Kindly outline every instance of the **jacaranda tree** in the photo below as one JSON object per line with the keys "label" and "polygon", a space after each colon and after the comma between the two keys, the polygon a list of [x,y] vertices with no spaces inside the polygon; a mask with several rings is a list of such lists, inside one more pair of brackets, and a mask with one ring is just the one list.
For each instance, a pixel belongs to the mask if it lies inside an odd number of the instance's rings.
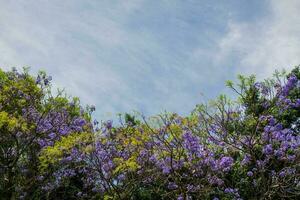
{"label": "jacaranda tree", "polygon": [[22,197],[26,198],[33,197],[39,193],[42,182],[39,169],[42,164],[39,160],[39,156],[43,149],[53,145],[64,137],[72,133],[77,133],[91,130],[90,117],[88,113],[80,108],[78,99],[74,98],[71,102],[60,91],[56,96],[52,96],[50,89],[50,85],[51,77],[47,77],[45,73],[42,72],[35,78],[29,75],[26,69],[20,73],[14,69],[9,72],[0,71],[0,89],[0,147],[1,151],[0,158],[0,196],[4,199],[17,199]]}
{"label": "jacaranda tree", "polygon": [[0,134],[1,139],[0,172],[0,195],[6,199],[176,199],[180,200],[195,199],[300,199],[300,134],[300,72],[298,66],[289,73],[275,73],[274,77],[258,83],[254,76],[246,77],[240,75],[238,84],[228,81],[227,85],[238,94],[234,101],[224,95],[206,104],[199,104],[189,116],[183,117],[173,113],[164,113],[148,118],[140,114],[131,115],[127,114],[121,115],[119,122],[107,121],[99,123],[96,119],[92,123],[91,114],[95,109],[93,106],[82,109],[78,98],[69,99],[60,90],[53,96],[50,83],[51,78],[42,72],[36,77],[30,76],[26,70],[20,73],[15,70],[7,72],[0,71]]}

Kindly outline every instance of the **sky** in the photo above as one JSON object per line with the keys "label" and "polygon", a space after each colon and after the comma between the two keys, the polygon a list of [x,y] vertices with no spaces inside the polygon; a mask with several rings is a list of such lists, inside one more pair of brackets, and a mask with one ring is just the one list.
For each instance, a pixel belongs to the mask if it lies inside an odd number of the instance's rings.
{"label": "sky", "polygon": [[300,63],[300,0],[221,0],[217,1],[205,0],[100,0],[16,0],[12,1],[0,0],[0,67],[5,70],[15,67],[20,69],[24,66],[29,66],[33,75],[40,70],[44,70],[53,77],[53,87],[64,88],[69,95],[80,97],[82,104],[96,105],[95,117],[99,119],[115,118],[117,113],[138,111],[147,116],[157,114],[163,111],[175,112],[185,115],[192,111],[196,104],[206,102],[222,93],[230,93],[224,84],[226,80],[235,80],[236,74],[256,74],[260,80],[271,76],[275,69],[291,69]]}

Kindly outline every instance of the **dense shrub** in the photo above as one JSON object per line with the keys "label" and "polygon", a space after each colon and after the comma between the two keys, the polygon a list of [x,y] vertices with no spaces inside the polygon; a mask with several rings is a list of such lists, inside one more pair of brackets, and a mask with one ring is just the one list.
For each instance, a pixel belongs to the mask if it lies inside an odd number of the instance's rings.
{"label": "dense shrub", "polygon": [[[44,149],[52,146],[70,134],[79,134],[80,132],[92,130],[92,126],[89,122],[90,118],[89,114],[82,110],[80,110],[79,101],[75,98],[71,101],[64,97],[62,92],[58,92],[57,96],[52,96],[50,89],[50,85],[51,77],[47,77],[45,73],[42,72],[35,78],[29,75],[26,69],[21,73],[17,72],[15,69],[9,72],[0,71],[0,146],[1,150],[0,157],[0,197],[4,199],[12,199],[24,197],[31,198],[35,197],[40,198],[39,193],[42,192],[42,183],[40,170],[45,164],[39,160],[39,156]],[[48,168],[47,174],[51,174],[52,169]],[[51,162],[53,158],[49,158],[47,162]]]}
{"label": "dense shrub", "polygon": [[173,113],[165,113],[149,118],[137,114],[133,116],[128,114],[121,116],[119,122],[106,121],[101,123],[91,120],[91,113],[96,109],[92,106],[83,110],[77,98],[69,99],[60,90],[56,96],[52,96],[49,77],[42,72],[35,78],[29,75],[26,70],[20,73],[15,70],[8,72],[0,71],[0,145],[1,150],[0,161],[0,195],[6,199],[176,199],[180,200],[195,199],[300,199],[299,151],[300,139],[299,130],[300,118],[300,67],[296,67],[291,73],[275,73],[273,78],[257,83],[254,76],[247,77],[239,76],[239,81],[236,85],[229,81],[227,85],[237,93],[238,97],[235,101],[223,95],[207,104],[198,105],[189,116],[183,117]]}

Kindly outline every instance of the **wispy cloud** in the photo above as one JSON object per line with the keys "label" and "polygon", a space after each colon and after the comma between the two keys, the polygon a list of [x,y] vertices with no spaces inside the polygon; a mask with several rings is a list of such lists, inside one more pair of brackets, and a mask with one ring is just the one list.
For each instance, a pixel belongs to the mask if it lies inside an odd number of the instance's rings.
{"label": "wispy cloud", "polygon": [[299,37],[300,27],[297,22],[299,3],[295,1],[230,1],[215,3],[207,0],[171,1],[150,1],[146,0],[114,1],[109,0],[99,1],[61,1],[57,0],[49,1],[8,1],[0,0],[0,65],[7,69],[13,66],[31,66],[33,73],[42,68],[53,76],[56,87],[66,88],[69,94],[79,96],[84,104],[95,104],[97,108],[97,117],[106,118],[108,113],[112,113],[111,118],[118,112],[127,112],[133,110],[139,110],[148,115],[164,110],[187,113],[203,98],[201,93],[210,98],[224,90],[224,80],[233,78],[239,72],[255,73],[269,75],[275,67],[288,67],[299,63]]}
{"label": "wispy cloud", "polygon": [[256,74],[260,78],[265,78],[271,75],[275,69],[290,69],[295,66],[300,64],[300,26],[299,22],[300,14],[298,11],[300,8],[300,2],[296,0],[280,1],[270,1],[269,7],[265,11],[269,13],[265,17],[252,22],[242,22],[228,21],[228,33],[220,40],[219,47],[219,53],[217,58],[218,64],[228,62],[228,59],[233,59],[235,60],[234,64],[239,66],[234,68],[236,73],[241,73]]}

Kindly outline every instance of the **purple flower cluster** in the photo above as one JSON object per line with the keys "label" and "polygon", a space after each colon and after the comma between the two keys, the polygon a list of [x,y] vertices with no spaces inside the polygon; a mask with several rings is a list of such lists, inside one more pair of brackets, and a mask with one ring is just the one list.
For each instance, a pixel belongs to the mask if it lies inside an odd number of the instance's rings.
{"label": "purple flower cluster", "polygon": [[226,157],[223,157],[219,160],[218,165],[219,163],[219,167],[222,171],[226,172],[230,170],[233,164],[234,160],[232,157],[224,156]]}
{"label": "purple flower cluster", "polygon": [[202,147],[200,144],[199,138],[191,133],[192,132],[187,131],[187,132],[183,134],[182,139],[183,137],[183,144],[185,148],[189,152],[189,156],[190,158],[194,155],[198,157],[201,157]]}
{"label": "purple flower cluster", "polygon": [[[286,123],[281,114],[285,112],[296,112],[299,107],[300,99],[291,99],[292,90],[299,88],[299,81],[296,76],[291,75],[284,84],[276,86],[276,93],[272,99],[269,95],[273,93],[272,88],[263,83],[258,83],[253,86],[259,91],[260,104],[263,108],[259,107],[258,112],[249,114],[245,104],[234,107],[226,104],[222,101],[215,103],[216,111],[205,110],[201,108],[190,117],[185,118],[174,115],[170,116],[160,116],[158,123],[151,124],[146,121],[137,123],[126,123],[116,127],[112,121],[107,121],[100,124],[96,119],[92,124],[89,117],[85,117],[83,109],[75,109],[76,102],[67,105],[59,109],[52,107],[46,113],[34,106],[22,108],[22,116],[28,122],[36,125],[36,133],[40,136],[33,139],[39,146],[39,150],[62,150],[57,154],[62,155],[58,162],[51,162],[51,172],[39,175],[37,179],[43,186],[44,191],[50,192],[67,185],[67,181],[74,179],[82,185],[74,194],[77,198],[87,199],[93,195],[103,199],[105,195],[111,195],[118,200],[134,191],[158,191],[168,199],[241,199],[252,193],[256,195],[258,190],[268,186],[270,191],[280,185],[284,195],[295,193],[295,185],[299,185],[299,157],[300,137],[298,132]],[[88,130],[91,134],[91,140],[87,142],[79,141],[67,148],[54,146],[64,137],[82,133]],[[42,77],[37,77],[36,82],[44,86],[49,84],[50,78]],[[95,107],[89,107],[89,113],[95,111]],[[14,148],[10,148],[11,154],[17,154]],[[28,170],[24,168],[21,173],[26,174]],[[24,133],[18,132],[19,137],[23,137]]]}
{"label": "purple flower cluster", "polygon": [[59,111],[49,111],[46,115],[39,112],[37,109],[31,107],[27,109],[23,109],[23,117],[36,124],[36,131],[43,136],[36,140],[37,142],[42,148],[48,146],[52,146],[55,140],[59,140],[62,136],[66,136],[71,133],[75,132],[79,132],[83,131],[84,127],[87,123],[84,119],[80,117],[72,118],[66,109],[63,109]]}

